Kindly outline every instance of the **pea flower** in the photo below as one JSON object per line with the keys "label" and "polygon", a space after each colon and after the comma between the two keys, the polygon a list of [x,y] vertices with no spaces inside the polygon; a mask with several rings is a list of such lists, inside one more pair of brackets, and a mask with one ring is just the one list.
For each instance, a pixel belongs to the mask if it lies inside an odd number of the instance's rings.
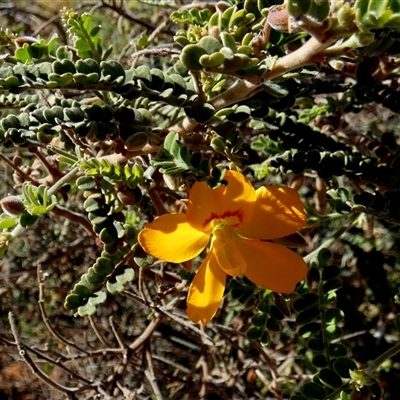
{"label": "pea flower", "polygon": [[279,186],[265,186],[255,190],[248,180],[241,173],[234,171],[227,171],[223,179],[228,183],[211,190],[205,182],[196,182],[191,189],[188,200],[186,213],[164,214],[145,226],[139,234],[139,243],[146,252],[161,260],[177,263],[185,262],[196,257],[209,245],[209,252],[199,268],[190,286],[187,301],[187,313],[190,320],[207,324],[214,316],[218,308],[224,292],[227,275],[236,276],[243,274],[252,282],[264,288],[283,293],[291,293],[299,281],[303,279],[306,273],[306,265],[301,256],[283,246],[269,241],[294,233],[305,225],[306,217],[302,203],[297,192],[290,188]]}

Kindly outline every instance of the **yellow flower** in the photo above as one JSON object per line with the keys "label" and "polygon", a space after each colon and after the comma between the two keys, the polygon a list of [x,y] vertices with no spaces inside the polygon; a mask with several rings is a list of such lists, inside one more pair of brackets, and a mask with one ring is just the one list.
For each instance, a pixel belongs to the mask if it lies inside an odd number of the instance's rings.
{"label": "yellow flower", "polygon": [[227,171],[224,178],[228,184],[211,190],[205,182],[196,182],[189,194],[186,214],[180,213],[163,215],[146,225],[139,235],[139,243],[147,253],[165,261],[177,263],[184,262],[196,257],[210,244],[208,254],[198,270],[190,286],[187,301],[187,314],[192,321],[207,324],[214,316],[222,299],[227,275],[234,276],[243,274],[250,280],[261,287],[284,293],[291,293],[298,282],[304,278],[306,271],[306,264],[300,256],[283,246],[267,241],[280,238],[293,233],[305,225],[306,219],[302,203],[297,192],[290,188],[277,186],[265,186],[255,190],[248,180],[240,173],[235,171]]}

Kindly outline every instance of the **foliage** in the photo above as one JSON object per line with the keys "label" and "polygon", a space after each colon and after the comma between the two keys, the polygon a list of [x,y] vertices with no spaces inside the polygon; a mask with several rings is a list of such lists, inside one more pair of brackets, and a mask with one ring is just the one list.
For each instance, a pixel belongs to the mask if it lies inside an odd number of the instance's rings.
{"label": "foliage", "polygon": [[[398,1],[358,0],[354,1],[302,0],[236,0],[209,2],[100,1],[96,5],[78,2],[54,16],[44,4],[9,3],[0,36],[0,161],[5,172],[1,188],[3,213],[0,217],[1,295],[0,316],[0,391],[26,398],[70,398],[245,399],[254,398],[308,400],[399,399],[399,353],[399,234],[400,214],[399,143],[399,81],[400,9]],[[185,297],[202,255],[191,262],[176,264],[154,259],[136,242],[139,231],[159,215],[184,211],[187,196],[196,181],[206,181],[210,189],[221,186],[226,169],[241,171],[255,187],[280,184],[299,191],[308,215],[308,225],[299,233],[275,241],[296,249],[308,264],[307,277],[291,294],[278,294],[256,286],[244,276],[229,278],[219,312],[207,326],[199,326],[187,320]]]}

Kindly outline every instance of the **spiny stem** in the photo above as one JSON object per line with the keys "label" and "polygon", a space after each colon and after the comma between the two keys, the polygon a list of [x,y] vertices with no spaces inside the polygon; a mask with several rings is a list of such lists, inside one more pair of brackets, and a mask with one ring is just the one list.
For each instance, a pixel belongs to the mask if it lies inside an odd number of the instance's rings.
{"label": "spiny stem", "polygon": [[370,376],[372,376],[377,369],[378,368],[387,360],[395,355],[400,352],[400,343],[398,343],[390,349],[385,352],[375,359],[365,370],[366,374]]}
{"label": "spiny stem", "polygon": [[48,195],[50,196],[54,194],[63,186],[71,180],[79,171],[79,167],[76,167],[74,168],[66,174],[51,187],[48,191]]}
{"label": "spiny stem", "polygon": [[[214,97],[210,102],[214,107],[217,110],[239,102],[252,96],[262,90],[262,84],[295,69],[317,62],[323,52],[339,39],[333,36],[322,42],[312,36],[301,48],[277,60],[272,69],[268,71],[260,78],[258,84],[244,80],[239,80],[224,92]],[[198,124],[195,120],[187,117],[170,128],[169,131],[174,131],[183,136],[195,129]]]}

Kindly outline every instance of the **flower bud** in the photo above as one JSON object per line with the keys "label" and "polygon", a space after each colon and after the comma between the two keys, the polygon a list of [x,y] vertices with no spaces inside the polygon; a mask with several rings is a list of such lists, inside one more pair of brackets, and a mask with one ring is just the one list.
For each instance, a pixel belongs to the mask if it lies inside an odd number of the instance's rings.
{"label": "flower bud", "polygon": [[2,208],[5,213],[11,216],[17,216],[21,215],[24,211],[25,210],[25,206],[21,199],[19,197],[15,196],[7,196],[0,200],[0,204]]}

